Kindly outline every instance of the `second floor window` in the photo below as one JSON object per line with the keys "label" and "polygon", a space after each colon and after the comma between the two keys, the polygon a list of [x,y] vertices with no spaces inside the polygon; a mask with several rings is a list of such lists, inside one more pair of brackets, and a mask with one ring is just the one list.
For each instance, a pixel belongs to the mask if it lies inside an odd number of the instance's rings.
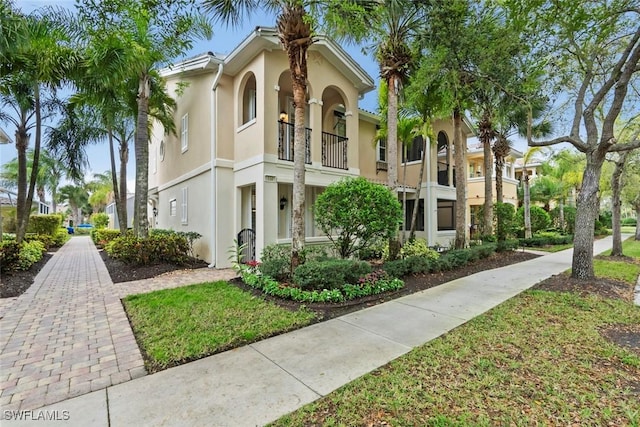
{"label": "second floor window", "polygon": [[188,114],[184,114],[186,115],[182,116],[181,123],[181,148],[182,152],[183,152],[187,151],[188,147]]}
{"label": "second floor window", "polygon": [[242,121],[242,125],[256,119],[257,113],[256,107],[257,103],[256,94],[257,94],[256,87],[256,79],[254,75],[251,75],[247,81],[244,89],[242,103],[243,101]]}
{"label": "second floor window", "polygon": [[403,151],[403,162],[407,162],[420,161],[422,158],[422,154],[424,143],[422,137],[416,137],[413,141],[410,146],[407,147],[406,152],[406,158]]}
{"label": "second floor window", "polygon": [[376,152],[377,150],[377,156],[376,160],[380,162],[386,162],[387,160],[387,154],[386,139],[382,138],[378,140],[377,147]]}

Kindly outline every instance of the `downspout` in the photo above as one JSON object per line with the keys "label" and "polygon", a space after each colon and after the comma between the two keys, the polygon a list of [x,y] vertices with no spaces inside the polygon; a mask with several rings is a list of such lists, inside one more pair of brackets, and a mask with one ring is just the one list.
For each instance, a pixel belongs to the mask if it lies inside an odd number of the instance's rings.
{"label": "downspout", "polygon": [[[216,176],[216,167],[217,127],[217,115],[215,110],[217,98],[217,87],[223,72],[223,63],[220,63],[212,84],[210,97],[211,101],[210,111],[211,115],[210,119],[211,133],[211,190],[213,194],[211,196],[211,236],[210,240],[211,254],[211,262],[207,267],[212,268],[216,267],[217,239],[216,227],[217,221],[217,205],[216,201],[217,195],[216,187],[217,183]],[[209,63],[213,60],[210,57]]]}

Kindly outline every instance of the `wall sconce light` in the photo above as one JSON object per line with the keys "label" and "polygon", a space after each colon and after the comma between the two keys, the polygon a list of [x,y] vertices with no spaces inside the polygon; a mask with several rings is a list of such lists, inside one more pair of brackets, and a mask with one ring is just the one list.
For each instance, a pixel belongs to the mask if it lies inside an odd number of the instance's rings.
{"label": "wall sconce light", "polygon": [[158,216],[158,211],[157,207],[154,207],[153,210],[153,216],[156,217]]}
{"label": "wall sconce light", "polygon": [[284,122],[288,122],[288,115],[285,111],[281,111],[279,115],[279,121]]}
{"label": "wall sconce light", "polygon": [[288,201],[286,198],[286,197],[283,196],[280,200],[279,204],[280,208],[280,210],[284,210]]}

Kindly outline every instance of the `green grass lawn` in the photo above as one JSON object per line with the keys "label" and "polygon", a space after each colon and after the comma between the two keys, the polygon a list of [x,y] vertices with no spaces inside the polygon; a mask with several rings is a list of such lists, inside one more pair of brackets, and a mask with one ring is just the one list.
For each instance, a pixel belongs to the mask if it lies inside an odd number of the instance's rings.
{"label": "green grass lawn", "polygon": [[[635,241],[633,237],[630,237],[622,242],[623,255],[634,258],[640,261],[640,241]],[[604,252],[603,251],[603,255],[610,255],[611,251],[612,250],[608,250]]]}
{"label": "green grass lawn", "polygon": [[[626,301],[567,293],[529,290],[437,339],[415,349],[385,366],[346,385],[327,396],[275,422],[276,426],[316,425],[329,426],[391,425],[398,426],[589,425],[640,425],[640,409],[637,388],[640,383],[640,358],[638,354],[612,343],[602,336],[601,331],[612,325],[640,325],[640,309]],[[634,273],[626,268],[636,264],[597,260],[596,273],[628,281]],[[636,253],[638,242],[626,241],[625,246],[629,254]]]}
{"label": "green grass lawn", "polygon": [[302,327],[312,322],[316,318],[312,312],[304,310],[292,312],[258,298],[223,281],[206,283],[126,297],[123,301],[137,340],[143,351],[147,368],[151,371],[156,371],[182,363],[246,344],[277,334]]}
{"label": "green grass lawn", "polygon": [[636,227],[634,226],[622,226],[621,228],[621,232],[624,233],[635,234],[636,230]]}
{"label": "green grass lawn", "polygon": [[570,244],[554,245],[545,246],[537,247],[532,247],[531,249],[537,250],[554,253],[557,252],[564,250],[569,249],[573,247],[573,243],[568,243]]}

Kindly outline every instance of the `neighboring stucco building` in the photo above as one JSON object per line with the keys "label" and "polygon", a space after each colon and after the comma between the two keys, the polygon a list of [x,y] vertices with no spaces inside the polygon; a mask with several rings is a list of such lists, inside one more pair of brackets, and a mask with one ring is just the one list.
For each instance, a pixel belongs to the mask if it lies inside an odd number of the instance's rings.
{"label": "neighboring stucco building", "polygon": [[[484,173],[484,154],[482,145],[478,143],[468,146],[467,156],[468,172],[467,170],[468,196],[468,203],[472,235],[478,228],[478,224],[482,223],[481,209],[485,202],[484,191],[485,180]],[[503,190],[503,202],[513,204],[517,209],[518,205],[518,193],[519,179],[516,174],[518,161],[522,158],[523,153],[512,148],[509,154],[505,159],[502,176]],[[495,162],[492,157],[492,193],[494,204],[496,201],[496,191]]]}
{"label": "neighboring stucco building", "polygon": [[[150,215],[156,207],[157,216],[148,220],[157,227],[185,231],[196,231],[203,235],[194,248],[199,256],[217,267],[229,266],[229,250],[237,239],[254,238],[256,257],[269,244],[291,242],[291,208],[293,173],[293,123],[292,88],[287,57],[280,44],[275,29],[259,27],[228,55],[202,54],[160,71],[166,80],[168,92],[178,101],[175,115],[177,136],[165,134],[161,125],[155,123],[152,131],[149,164],[149,185]],[[374,139],[378,121],[375,115],[357,108],[359,99],[374,88],[374,81],[341,47],[329,38],[319,36],[308,52],[308,67],[306,183],[306,241],[310,243],[326,241],[326,237],[314,226],[313,203],[326,186],[346,176],[362,176],[377,182],[386,183],[386,149],[384,141],[376,143]],[[412,208],[418,189],[421,209],[418,236],[428,239],[429,244],[448,245],[455,235],[455,189],[453,185],[452,120],[440,120],[433,124],[438,143],[429,144],[427,170],[422,183],[416,186],[421,165],[420,158],[423,144],[415,144],[407,160],[407,185],[398,189],[400,200],[404,190]],[[399,178],[401,186],[403,159],[399,159]],[[465,124],[464,135],[470,134],[470,128]]]}

